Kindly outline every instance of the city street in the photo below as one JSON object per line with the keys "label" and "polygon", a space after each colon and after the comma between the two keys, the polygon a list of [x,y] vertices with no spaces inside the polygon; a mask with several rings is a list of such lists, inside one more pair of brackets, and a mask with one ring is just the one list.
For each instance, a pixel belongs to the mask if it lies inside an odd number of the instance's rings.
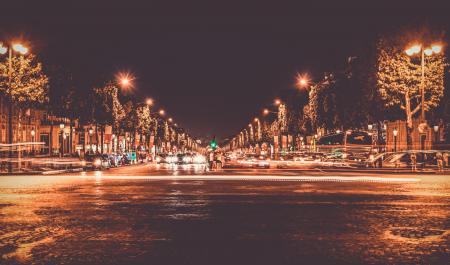
{"label": "city street", "polygon": [[449,176],[411,174],[395,175],[337,173],[287,170],[240,169],[211,172],[200,166],[170,166],[144,164],[102,171],[49,176],[1,176],[0,186],[0,264],[269,264],[447,264],[450,257],[450,187]]}

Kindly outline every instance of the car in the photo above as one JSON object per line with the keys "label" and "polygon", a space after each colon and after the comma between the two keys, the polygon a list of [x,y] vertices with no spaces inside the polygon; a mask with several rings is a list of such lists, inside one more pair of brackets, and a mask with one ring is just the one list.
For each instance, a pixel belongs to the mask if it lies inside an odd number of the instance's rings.
{"label": "car", "polygon": [[167,154],[158,154],[155,159],[155,160],[158,164],[163,163],[167,163]]}
{"label": "car", "polygon": [[259,155],[260,156],[253,154],[248,154],[241,158],[237,160],[238,164],[239,164],[243,167],[250,167],[269,168],[270,166],[270,158],[266,157],[267,156]]}
{"label": "car", "polygon": [[414,153],[416,154],[417,163],[417,167],[420,168],[434,167],[437,166],[437,162],[436,155],[438,151],[431,150],[423,151],[422,150],[416,151],[412,150],[410,151],[404,151],[400,152],[386,153],[382,162],[382,167],[400,168],[411,167],[411,154]]}
{"label": "car", "polygon": [[84,168],[90,168],[95,170],[98,169],[106,169],[111,167],[111,165],[109,155],[105,154],[86,154],[85,159],[85,163],[82,162],[82,164],[85,164]]}

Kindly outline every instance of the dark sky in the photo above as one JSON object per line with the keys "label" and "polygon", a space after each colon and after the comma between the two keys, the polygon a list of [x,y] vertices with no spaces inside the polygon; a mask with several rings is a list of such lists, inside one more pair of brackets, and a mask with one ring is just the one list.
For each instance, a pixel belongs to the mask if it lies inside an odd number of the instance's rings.
{"label": "dark sky", "polygon": [[190,1],[91,1],[30,1],[35,3],[16,1],[12,4],[2,3],[0,22],[0,40],[21,37],[30,42],[33,51],[46,63],[59,65],[73,72],[81,87],[88,87],[100,79],[112,78],[117,71],[129,70],[137,77],[135,94],[140,97],[151,96],[182,126],[196,136],[207,136],[216,135],[221,138],[235,133],[266,106],[270,104],[280,90],[293,88],[295,72],[307,72],[312,76],[321,76],[321,72],[331,69],[359,49],[369,44],[377,34],[406,26],[428,23],[445,29],[449,26],[448,7],[432,5],[432,9],[422,9],[411,1],[407,1],[409,8],[403,3],[376,1],[368,6],[368,1],[353,2],[337,1],[297,1],[292,4],[261,4],[265,1],[240,1],[235,4],[230,1],[209,1],[201,3]]}

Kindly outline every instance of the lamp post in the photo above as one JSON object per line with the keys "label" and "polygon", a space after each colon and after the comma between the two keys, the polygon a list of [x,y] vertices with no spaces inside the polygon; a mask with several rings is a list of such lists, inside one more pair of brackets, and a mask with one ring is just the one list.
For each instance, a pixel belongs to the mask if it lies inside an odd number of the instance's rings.
{"label": "lamp post", "polygon": [[397,152],[397,138],[398,130],[396,129],[393,130],[394,140],[394,152]]}
{"label": "lamp post", "polygon": [[[3,55],[8,52],[8,69],[7,73],[8,79],[8,86],[9,90],[12,90],[12,77],[13,67],[12,63],[13,57],[13,52],[16,52],[20,54],[24,55],[28,52],[28,48],[27,48],[21,44],[17,43],[11,44],[8,46],[3,46],[3,43],[0,42],[0,54]],[[13,116],[13,104],[11,96],[7,96],[8,110],[8,144],[10,145],[9,150],[9,158],[12,158],[13,154],[13,146],[12,148],[13,140],[13,128],[12,124]],[[12,164],[10,161],[8,164],[8,172],[11,173],[12,171]]]}
{"label": "lamp post", "polygon": [[89,135],[89,141],[90,149],[89,151],[91,151],[88,153],[92,153],[93,152],[92,141],[93,129],[91,126],[88,131]]}
{"label": "lamp post", "polygon": [[61,136],[60,151],[60,157],[62,157],[64,150],[64,138],[63,133],[64,135],[64,129],[65,125],[62,123],[59,125],[60,129]]}
{"label": "lamp post", "polygon": [[31,130],[32,142],[33,142],[32,145],[32,153],[34,156],[34,151],[35,137],[35,130],[33,129]]}
{"label": "lamp post", "polygon": [[436,146],[439,141],[438,134],[439,130],[439,126],[437,125],[433,126],[433,127],[435,135],[435,144]]}
{"label": "lamp post", "polygon": [[431,55],[440,53],[442,49],[442,45],[436,44],[435,44],[428,48],[424,48],[422,44],[416,44],[405,50],[405,51],[408,56],[412,56],[419,53],[421,54],[421,83],[420,87],[421,91],[421,120],[425,122],[425,68],[425,55],[427,56],[431,56]]}

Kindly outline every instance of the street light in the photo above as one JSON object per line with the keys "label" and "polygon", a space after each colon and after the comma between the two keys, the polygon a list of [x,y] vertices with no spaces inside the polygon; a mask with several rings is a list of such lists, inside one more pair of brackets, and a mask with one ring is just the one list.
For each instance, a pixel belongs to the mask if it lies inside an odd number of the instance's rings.
{"label": "street light", "polygon": [[116,77],[117,82],[123,90],[133,89],[133,83],[132,81],[135,79],[132,74],[125,72],[121,72],[117,74]]}
{"label": "street light", "polygon": [[275,99],[274,103],[277,107],[278,106],[282,103],[280,99]]}
{"label": "street light", "polygon": [[393,130],[394,140],[394,150],[396,153],[397,149],[397,140],[398,130],[396,129]]}
{"label": "street light", "polygon": [[435,134],[435,143],[437,144],[439,140],[438,137],[439,127],[440,126],[437,125],[433,126],[433,127]]}
{"label": "street light", "polygon": [[309,84],[309,79],[307,75],[302,75],[298,73],[296,79],[296,84],[299,89],[307,87]]}
{"label": "street light", "polygon": [[173,121],[173,119],[172,118],[168,118],[169,123],[172,123]]}
{"label": "street light", "polygon": [[[8,59],[8,69],[7,73],[8,81],[8,86],[9,90],[12,90],[12,77],[13,67],[12,63],[13,57],[13,52],[16,52],[22,55],[28,54],[28,48],[19,43],[12,43],[9,47],[4,45],[0,41],[0,54],[5,55],[9,50]],[[8,108],[8,144],[10,144],[9,153],[9,158],[13,158],[13,146],[12,148],[13,140],[13,120],[12,122],[13,114],[13,104],[12,99],[10,96],[7,98]],[[12,172],[12,163],[9,163],[8,168],[8,172]]]}
{"label": "street light", "polygon": [[420,44],[415,44],[405,50],[405,52],[408,56],[412,56],[416,54],[421,53],[421,120],[425,122],[425,105],[424,107],[425,101],[425,55],[427,56],[431,56],[431,55],[440,53],[442,50],[442,45],[438,44],[433,44],[431,47],[425,48]]}
{"label": "street light", "polygon": [[158,112],[161,116],[165,115],[165,112],[162,108],[161,110],[158,111],[160,112]]}
{"label": "street light", "polygon": [[149,98],[146,99],[146,104],[149,106],[153,105],[153,99]]}
{"label": "street light", "polygon": [[90,147],[90,151],[93,152],[92,147],[92,141],[93,129],[91,126],[88,131],[89,135],[89,141]]}
{"label": "street light", "polygon": [[33,141],[32,146],[32,152],[34,155],[34,149],[35,135],[35,131],[33,128],[30,133],[31,133],[32,139],[32,143]]}
{"label": "street light", "polygon": [[64,127],[65,127],[64,123],[62,123],[59,125],[61,133],[61,138],[60,153],[60,157],[62,157],[64,150],[64,134],[63,136],[64,131]]}

